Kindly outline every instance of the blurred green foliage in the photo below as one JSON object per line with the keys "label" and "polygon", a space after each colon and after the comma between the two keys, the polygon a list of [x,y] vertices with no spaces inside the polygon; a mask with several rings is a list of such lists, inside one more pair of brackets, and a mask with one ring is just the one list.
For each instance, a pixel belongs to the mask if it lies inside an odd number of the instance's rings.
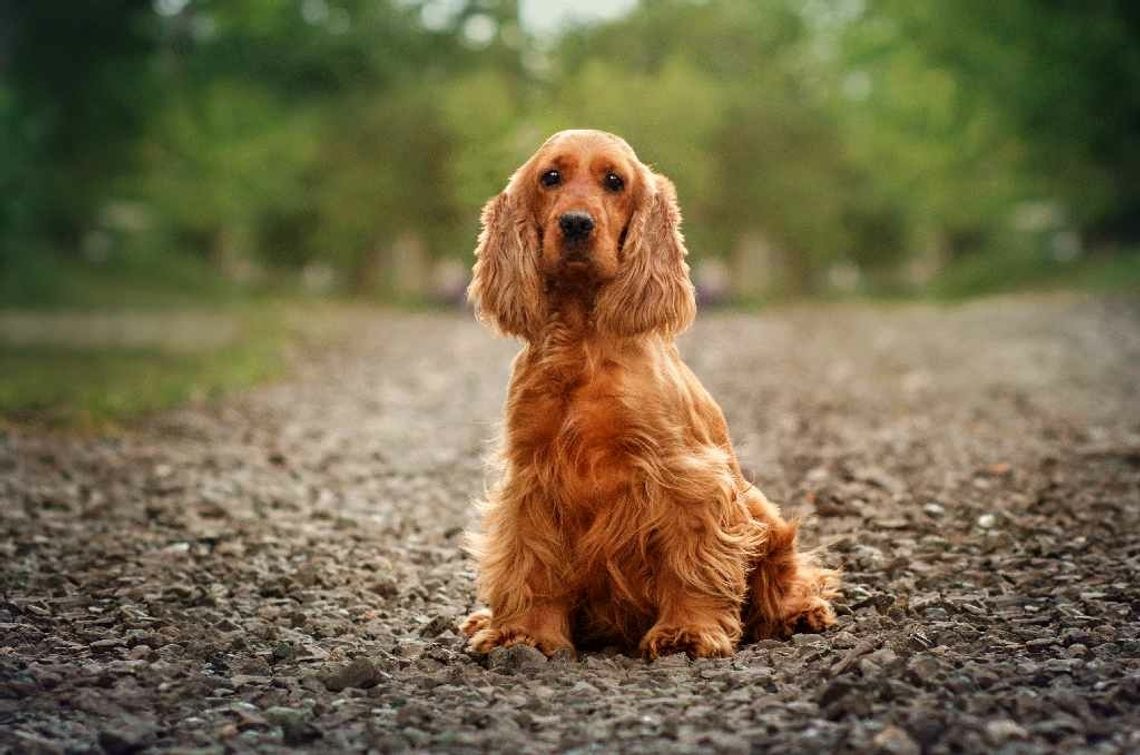
{"label": "blurred green foliage", "polygon": [[617,131],[678,184],[695,261],[720,262],[737,298],[824,292],[931,292],[985,289],[1063,274],[1069,265],[1101,259],[1114,271],[1140,240],[1140,6],[1120,0],[926,3],[900,0],[646,0],[618,20],[568,29],[558,37],[535,36],[520,25],[517,4],[506,0],[39,0],[0,5],[0,306],[72,305],[192,296],[236,296],[252,290],[299,287],[413,299],[453,286],[432,278],[442,259],[468,261],[480,206],[549,133],[568,126]]}

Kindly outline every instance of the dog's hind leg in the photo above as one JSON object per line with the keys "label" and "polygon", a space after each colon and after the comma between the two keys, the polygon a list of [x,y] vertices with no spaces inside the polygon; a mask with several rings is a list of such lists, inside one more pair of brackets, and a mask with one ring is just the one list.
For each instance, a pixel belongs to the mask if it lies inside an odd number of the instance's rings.
{"label": "dog's hind leg", "polygon": [[785,638],[798,631],[820,632],[835,623],[835,615],[829,601],[838,594],[840,575],[838,570],[821,567],[814,554],[801,552],[797,549],[797,523],[784,520],[776,506],[771,503],[756,488],[750,488],[748,503],[753,515],[766,524],[768,533],[764,552],[757,558],[750,579],[750,589],[744,618],[746,637],[750,639]]}

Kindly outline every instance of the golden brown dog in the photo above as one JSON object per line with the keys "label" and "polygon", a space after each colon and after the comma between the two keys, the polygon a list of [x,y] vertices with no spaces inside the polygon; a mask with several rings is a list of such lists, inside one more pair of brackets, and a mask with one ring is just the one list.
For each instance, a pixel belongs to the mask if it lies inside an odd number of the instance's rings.
{"label": "golden brown dog", "polygon": [[741,473],[721,410],[679,356],[672,337],[691,323],[696,309],[673,185],[641,163],[623,139],[604,132],[578,130],[556,133],[511,178],[506,189],[484,207],[470,297],[482,322],[526,342],[514,361],[505,410],[502,476],[485,503],[481,533],[472,537],[480,597],[490,608],[473,613],[462,625],[473,650],[486,652],[497,646],[527,643],[548,654],[587,643],[616,642],[652,657],[682,650],[694,656],[728,656],[742,637],[784,637],[798,628],[819,631],[835,621],[828,599],[835,594],[839,576],[796,549],[796,529]]}

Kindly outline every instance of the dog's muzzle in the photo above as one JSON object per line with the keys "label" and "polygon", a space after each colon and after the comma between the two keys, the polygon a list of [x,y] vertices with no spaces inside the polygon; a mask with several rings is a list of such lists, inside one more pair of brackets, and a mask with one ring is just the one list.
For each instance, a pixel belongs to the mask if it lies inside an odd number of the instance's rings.
{"label": "dog's muzzle", "polygon": [[595,227],[594,219],[585,212],[576,211],[562,214],[559,218],[559,225],[562,231],[564,238],[567,242],[578,242],[587,239]]}

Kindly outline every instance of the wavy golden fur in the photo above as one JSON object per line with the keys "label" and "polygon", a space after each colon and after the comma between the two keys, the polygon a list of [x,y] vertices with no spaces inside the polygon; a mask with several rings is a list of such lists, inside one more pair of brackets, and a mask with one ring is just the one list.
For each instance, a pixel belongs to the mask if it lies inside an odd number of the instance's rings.
{"label": "wavy golden fur", "polygon": [[469,295],[482,322],[526,342],[514,361],[505,410],[501,477],[483,505],[482,532],[470,538],[478,566],[478,595],[490,608],[474,612],[463,624],[473,650],[486,652],[499,645],[530,644],[548,654],[589,643],[619,643],[652,657],[680,650],[694,656],[728,656],[741,638],[785,637],[798,628],[819,631],[835,621],[828,599],[835,595],[839,576],[796,548],[796,527],[741,474],[721,409],[681,359],[672,337],[690,324],[696,309],[673,185],[641,163],[623,139],[600,131],[567,131],[554,135],[512,176],[506,189],[485,206]]}

